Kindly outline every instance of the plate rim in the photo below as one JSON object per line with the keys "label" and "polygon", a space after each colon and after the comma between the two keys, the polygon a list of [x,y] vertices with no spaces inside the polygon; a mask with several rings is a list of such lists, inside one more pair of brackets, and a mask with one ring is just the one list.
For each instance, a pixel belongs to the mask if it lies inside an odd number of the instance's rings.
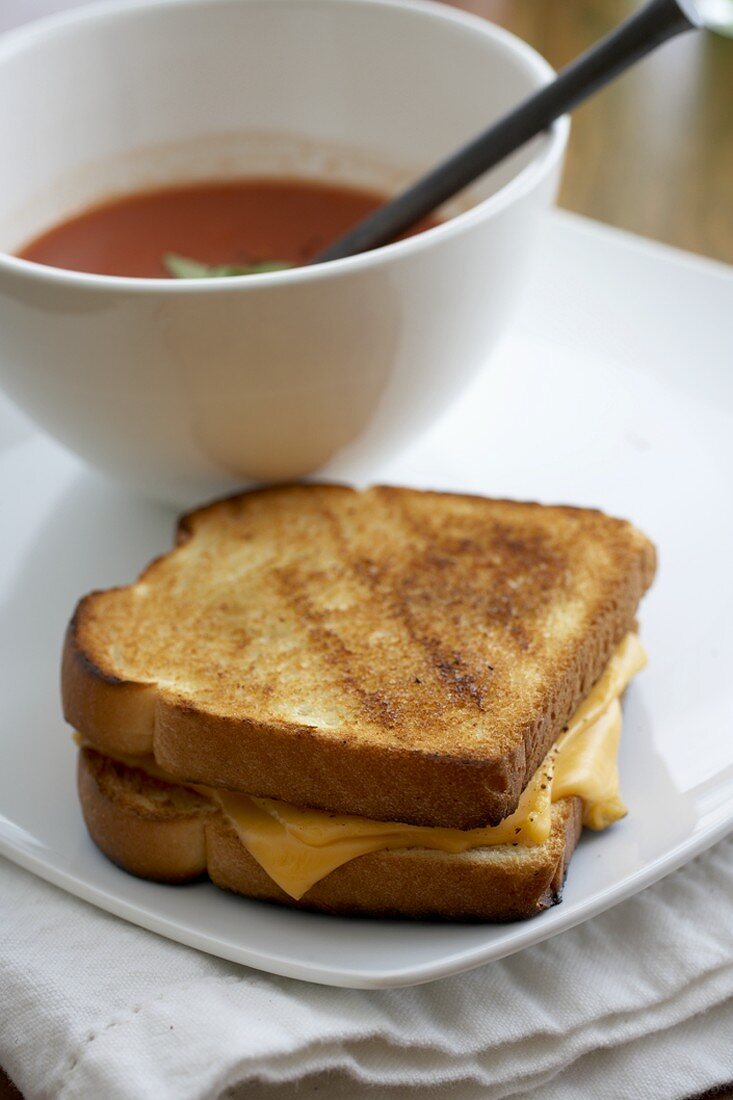
{"label": "plate rim", "polygon": [[[510,956],[562,933],[632,897],[679,868],[733,832],[733,801],[721,819],[691,835],[669,851],[607,889],[572,905],[565,916],[562,905],[519,924],[515,937],[507,941],[470,948],[433,962],[424,962],[374,973],[357,968],[329,970],[320,965],[288,960],[244,947],[233,946],[191,926],[177,923],[76,876],[70,871],[46,861],[0,835],[0,854],[31,873],[82,900],[148,931],[182,944],[237,964],[280,976],[338,988],[367,989],[405,988],[457,975]],[[553,917],[549,931],[543,927],[542,916]],[[150,882],[157,889],[166,889],[165,884]],[[127,873],[116,868],[121,877]]]}
{"label": "plate rim", "polygon": [[[55,850],[34,837],[35,848],[21,838],[13,840],[12,831],[23,828],[0,813],[0,854],[18,866],[79,899],[132,924],[183,945],[259,971],[336,988],[369,989],[404,988],[450,977],[501,959],[561,934],[629,899],[733,833],[733,799],[727,798],[709,819],[667,851],[594,894],[546,911],[536,918],[509,926],[513,930],[507,938],[448,951],[430,960],[378,970],[326,966],[219,939],[216,934],[155,911],[124,896],[125,872],[115,868],[121,884],[119,893],[90,879],[89,869],[79,877],[63,860],[54,863],[45,855]],[[546,218],[551,229],[587,240],[590,249],[594,242],[624,250],[636,255],[653,256],[673,271],[684,268],[704,278],[721,278],[733,288],[733,266],[692,253],[557,209]],[[37,430],[23,437],[23,444],[48,440]],[[158,884],[148,883],[157,890],[168,889]]]}

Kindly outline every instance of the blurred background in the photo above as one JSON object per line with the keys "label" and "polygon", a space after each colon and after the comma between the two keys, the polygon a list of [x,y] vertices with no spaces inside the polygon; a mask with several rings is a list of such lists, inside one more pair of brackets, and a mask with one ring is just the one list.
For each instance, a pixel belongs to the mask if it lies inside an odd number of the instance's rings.
{"label": "blurred background", "polygon": [[[733,40],[710,34],[690,34],[673,41],[575,112],[567,165],[559,204],[596,220],[733,264]],[[564,65],[640,5],[634,0],[449,0],[453,5],[500,23],[532,44],[557,68]],[[30,19],[78,5],[80,0],[0,0],[0,31]]]}

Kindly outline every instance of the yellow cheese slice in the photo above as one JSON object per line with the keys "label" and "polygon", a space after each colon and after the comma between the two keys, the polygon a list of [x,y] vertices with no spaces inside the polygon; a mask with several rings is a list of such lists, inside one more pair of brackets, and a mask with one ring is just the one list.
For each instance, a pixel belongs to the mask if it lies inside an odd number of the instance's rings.
{"label": "yellow cheese slice", "polygon": [[567,730],[556,743],[552,799],[556,801],[572,796],[580,797],[583,802],[583,824],[595,830],[602,830],[627,813],[626,808],[620,796],[617,758],[622,725],[620,698],[631,680],[647,664],[647,656],[637,634],[629,633],[617,649],[603,675],[576,712]]}
{"label": "yellow cheese slice", "polygon": [[629,634],[617,649],[605,671],[525,789],[515,812],[496,826],[469,830],[423,827],[302,809],[285,803],[221,790],[214,793],[248,850],[281,888],[298,899],[314,884],[342,864],[369,852],[419,847],[453,854],[491,845],[512,844],[536,845],[545,842],[551,829],[551,802],[575,795],[583,799],[583,824],[601,830],[627,813],[618,791],[617,753],[621,730],[621,709],[619,699],[632,677],[646,664],[646,655],[636,634]]}
{"label": "yellow cheese slice", "polygon": [[[551,802],[576,795],[583,801],[583,823],[594,829],[604,829],[627,812],[619,793],[617,755],[622,723],[620,698],[631,679],[646,663],[646,654],[636,634],[630,633],[616,650],[604,672],[524,790],[515,812],[495,826],[468,830],[417,826],[303,809],[282,802],[187,783],[216,800],[248,850],[268,874],[287,893],[297,899],[321,879],[346,862],[373,851],[418,848],[454,853],[495,845],[537,845],[546,842],[551,829]],[[118,757],[128,764],[143,768],[159,778],[181,782],[163,771],[151,758]]]}
{"label": "yellow cheese slice", "polygon": [[452,853],[464,852],[472,848],[515,843],[540,844],[548,838],[551,826],[551,783],[540,768],[525,789],[515,812],[497,825],[468,831],[378,821],[354,816],[326,814],[320,811],[304,810],[282,802],[252,797],[236,792],[217,790],[214,794],[248,850],[279,886],[293,897],[299,898],[315,883],[341,865],[361,855],[374,851],[410,848],[426,848]]}

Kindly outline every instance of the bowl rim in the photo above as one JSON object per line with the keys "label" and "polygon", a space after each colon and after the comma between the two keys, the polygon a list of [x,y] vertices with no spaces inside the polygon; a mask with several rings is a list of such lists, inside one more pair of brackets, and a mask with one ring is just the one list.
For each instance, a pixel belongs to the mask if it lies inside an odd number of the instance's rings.
{"label": "bowl rim", "polygon": [[[552,172],[563,156],[571,127],[568,114],[555,121],[545,134],[531,161],[494,193],[467,210],[419,234],[350,257],[280,271],[248,275],[186,280],[106,275],[82,272],[41,264],[0,251],[0,273],[81,289],[146,294],[204,294],[227,290],[251,290],[274,285],[282,287],[345,275],[408,258],[467,232],[476,224],[501,212],[537,186]],[[310,3],[397,10],[459,26],[508,52],[545,83],[553,78],[555,70],[537,50],[513,33],[477,15],[431,0],[306,0]],[[80,25],[100,23],[170,6],[201,7],[207,0],[108,0],[104,2],[56,13],[11,30],[0,36],[0,63],[17,52],[32,48],[36,43]],[[218,0],[224,3],[260,3],[264,0]],[[294,0],[266,0],[287,5]]]}

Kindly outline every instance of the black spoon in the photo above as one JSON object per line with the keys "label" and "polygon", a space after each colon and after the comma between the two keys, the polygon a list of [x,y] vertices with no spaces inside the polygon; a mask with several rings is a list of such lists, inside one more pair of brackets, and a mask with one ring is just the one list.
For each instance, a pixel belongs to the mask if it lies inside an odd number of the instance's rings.
{"label": "black spoon", "polygon": [[[543,131],[555,120],[576,106],[665,41],[684,31],[703,26],[706,21],[698,8],[699,0],[650,0],[642,8],[564,69],[551,81],[405,190],[350,229],[309,261],[316,264],[361,253],[391,242],[501,161]],[[733,8],[733,0],[724,1]]]}

